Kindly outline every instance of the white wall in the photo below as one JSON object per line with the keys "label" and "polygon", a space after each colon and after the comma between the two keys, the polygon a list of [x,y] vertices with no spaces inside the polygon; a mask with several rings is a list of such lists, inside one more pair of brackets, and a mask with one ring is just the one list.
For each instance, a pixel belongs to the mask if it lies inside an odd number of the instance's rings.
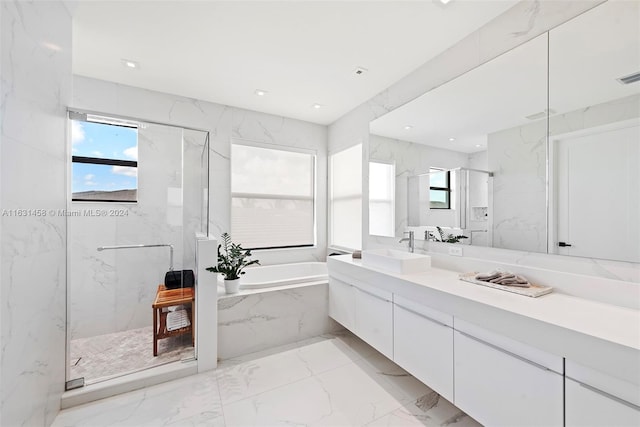
{"label": "white wall", "polygon": [[74,75],[74,91],[72,104],[75,108],[210,130],[211,135],[210,148],[210,174],[209,189],[210,211],[210,233],[217,237],[230,230],[230,143],[232,138],[316,150],[318,168],[316,177],[317,193],[316,215],[317,231],[317,247],[253,252],[263,265],[290,262],[325,260],[326,254],[326,199],[327,127],[321,125],[267,114],[113,83]]}
{"label": "white wall", "polygon": [[[329,126],[329,152],[364,142],[364,158],[368,160],[369,122],[434,88],[454,78],[526,41],[531,39],[597,5],[602,0],[586,1],[558,1],[550,2],[525,0],[414,71],[365,103],[359,106]],[[597,283],[621,281],[640,282],[640,266],[636,264],[593,259],[575,258],[487,248],[472,248],[468,251],[473,257],[484,261],[501,260],[511,265],[551,269],[556,272],[565,271],[605,279]],[[368,236],[368,215],[367,211],[368,183],[366,176],[363,185],[363,245],[365,249],[379,246],[400,245],[395,239]],[[462,270],[470,268],[472,260],[466,257],[453,259],[450,267]],[[590,292],[590,296],[602,296],[596,285]],[[444,265],[448,258],[444,255],[436,261]],[[580,292],[581,288],[577,286],[570,289],[572,293]],[[623,297],[615,301],[623,302]]]}
{"label": "white wall", "polygon": [[1,350],[0,355],[1,389],[0,426],[49,425],[58,412],[65,379],[65,264],[66,226],[64,217],[53,215],[48,211],[66,208],[66,108],[71,92],[71,14],[62,1],[37,2],[4,1],[0,3],[1,53],[1,116],[0,151],[1,156],[0,197],[2,210],[29,209],[37,210],[22,216],[1,215],[0,220],[0,251]]}

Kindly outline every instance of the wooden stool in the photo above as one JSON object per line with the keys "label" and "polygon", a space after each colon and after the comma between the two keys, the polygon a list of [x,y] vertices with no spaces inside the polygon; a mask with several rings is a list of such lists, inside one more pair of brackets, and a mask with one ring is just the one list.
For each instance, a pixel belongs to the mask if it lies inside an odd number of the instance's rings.
{"label": "wooden stool", "polygon": [[[194,343],[194,321],[193,317],[194,287],[171,289],[167,290],[164,284],[159,284],[155,300],[152,305],[153,313],[153,354],[157,357],[157,344],[159,339],[177,336],[189,333],[192,338],[192,346]],[[168,313],[162,311],[163,308],[172,306],[183,305],[189,304],[187,311],[191,325],[176,330],[168,331],[166,319]]]}

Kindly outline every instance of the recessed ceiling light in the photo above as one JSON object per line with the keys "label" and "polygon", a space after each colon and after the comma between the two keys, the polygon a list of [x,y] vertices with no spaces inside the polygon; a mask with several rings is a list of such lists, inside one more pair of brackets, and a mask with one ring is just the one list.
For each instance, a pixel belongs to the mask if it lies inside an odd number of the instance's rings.
{"label": "recessed ceiling light", "polygon": [[439,0],[441,3],[446,5],[447,4],[452,0]]}
{"label": "recessed ceiling light", "polygon": [[315,103],[311,106],[315,109],[319,109],[323,107],[323,105],[316,103]]}
{"label": "recessed ceiling light", "polygon": [[403,128],[406,130],[410,130],[414,127],[410,125],[407,125]]}
{"label": "recessed ceiling light", "polygon": [[475,147],[479,148],[483,146],[481,144],[477,144],[476,143]]}
{"label": "recessed ceiling light", "polygon": [[254,93],[256,94],[254,95],[261,96],[265,96],[268,92],[263,90],[257,89],[256,89]]}
{"label": "recessed ceiling light", "polygon": [[449,139],[450,143],[451,142],[455,141],[455,138],[451,137]]}
{"label": "recessed ceiling light", "polygon": [[358,66],[354,71],[354,74],[359,76],[365,74],[368,70],[366,68]]}
{"label": "recessed ceiling light", "polygon": [[139,64],[135,61],[130,60],[126,59],[122,59],[122,64],[126,67],[131,69],[135,69],[139,68]]}

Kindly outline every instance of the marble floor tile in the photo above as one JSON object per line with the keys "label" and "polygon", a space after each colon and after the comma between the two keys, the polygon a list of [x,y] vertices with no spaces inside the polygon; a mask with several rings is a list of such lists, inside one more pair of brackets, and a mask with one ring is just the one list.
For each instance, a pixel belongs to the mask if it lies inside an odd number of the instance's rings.
{"label": "marble floor tile", "polygon": [[89,426],[93,427],[122,426],[159,426],[163,425],[182,426],[201,425],[224,426],[224,421],[216,376],[215,372],[195,375],[94,402],[63,410],[54,421],[51,427],[74,427]]}
{"label": "marble floor tile", "polygon": [[302,341],[294,345],[286,345],[279,352],[265,351],[246,357],[236,358],[220,364],[219,374],[220,392],[223,403],[234,402],[307,377],[359,360],[365,356],[377,352],[363,342],[352,335],[348,336],[344,334],[331,334],[325,336]]}
{"label": "marble floor tile", "polygon": [[295,344],[223,361],[217,370],[154,386],[62,411],[54,422],[53,427],[152,426],[297,426],[441,426],[474,427],[481,426],[450,403],[362,341],[348,332],[307,339]]}
{"label": "marble floor tile", "polygon": [[375,420],[367,425],[372,427],[395,426],[405,426],[409,427],[416,426],[439,427],[443,426],[462,427],[483,427],[476,421],[467,415],[435,392],[431,391],[417,399]]}

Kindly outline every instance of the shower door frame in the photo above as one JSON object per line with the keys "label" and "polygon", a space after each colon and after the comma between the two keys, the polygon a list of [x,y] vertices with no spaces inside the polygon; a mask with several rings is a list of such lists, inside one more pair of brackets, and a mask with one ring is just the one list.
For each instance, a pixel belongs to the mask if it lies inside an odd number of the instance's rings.
{"label": "shower door frame", "polygon": [[[205,138],[204,147],[206,154],[206,174],[205,178],[207,186],[206,213],[204,220],[204,234],[209,235],[210,217],[210,158],[211,130],[182,125],[116,114],[101,112],[67,106],[66,147],[65,177],[66,187],[66,211],[69,212],[73,209],[72,204],[72,175],[71,171],[72,157],[71,119],[69,114],[76,113],[87,115],[92,115],[143,124],[166,126],[179,129],[195,131],[204,133]],[[66,305],[65,310],[65,391],[81,388],[85,386],[84,377],[76,379],[70,379],[70,367],[71,345],[69,332],[71,317],[70,310],[71,306],[70,277],[71,250],[70,245],[69,216],[65,216],[65,286],[66,296],[65,301]],[[194,344],[193,361],[198,359],[198,341],[196,335],[196,331],[194,327]],[[130,372],[112,377],[118,379],[131,374]],[[197,300],[197,280],[194,286]],[[151,368],[144,368],[143,371]]]}

